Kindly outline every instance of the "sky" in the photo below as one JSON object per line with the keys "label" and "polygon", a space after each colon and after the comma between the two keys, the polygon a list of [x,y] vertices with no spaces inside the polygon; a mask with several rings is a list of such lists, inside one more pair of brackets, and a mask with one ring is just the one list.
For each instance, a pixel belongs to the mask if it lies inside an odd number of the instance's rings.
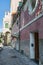
{"label": "sky", "polygon": [[10,11],[10,0],[0,0],[0,32],[2,32],[3,24],[3,19],[5,12]]}

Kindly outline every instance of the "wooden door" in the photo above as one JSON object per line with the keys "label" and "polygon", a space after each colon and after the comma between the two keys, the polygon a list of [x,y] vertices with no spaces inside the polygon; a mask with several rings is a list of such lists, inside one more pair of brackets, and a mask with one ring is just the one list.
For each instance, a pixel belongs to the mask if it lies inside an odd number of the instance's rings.
{"label": "wooden door", "polygon": [[38,61],[39,61],[39,36],[37,32],[35,32],[35,60]]}

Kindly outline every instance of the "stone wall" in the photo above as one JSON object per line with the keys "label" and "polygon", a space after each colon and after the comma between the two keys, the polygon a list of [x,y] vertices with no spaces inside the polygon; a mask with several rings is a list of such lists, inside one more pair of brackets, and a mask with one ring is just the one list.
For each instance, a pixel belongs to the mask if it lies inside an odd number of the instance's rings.
{"label": "stone wall", "polygon": [[[23,53],[25,54],[23,55],[29,56],[29,40],[24,40],[20,41],[20,52]],[[16,50],[19,50],[19,40],[18,40],[14,43],[16,43]]]}
{"label": "stone wall", "polygon": [[39,52],[40,64],[43,65],[43,40],[42,38],[39,42]]}
{"label": "stone wall", "polygon": [[29,40],[22,40],[20,44],[20,50],[24,50],[23,51],[26,56],[29,56]]}

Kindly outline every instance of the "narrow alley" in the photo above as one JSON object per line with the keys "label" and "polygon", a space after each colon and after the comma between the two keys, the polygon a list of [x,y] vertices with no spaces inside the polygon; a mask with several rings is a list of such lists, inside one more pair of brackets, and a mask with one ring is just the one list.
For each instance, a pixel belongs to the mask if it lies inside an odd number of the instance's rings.
{"label": "narrow alley", "polygon": [[43,0],[3,0],[5,1],[1,0],[0,1],[1,1],[0,4],[0,65],[43,65]]}

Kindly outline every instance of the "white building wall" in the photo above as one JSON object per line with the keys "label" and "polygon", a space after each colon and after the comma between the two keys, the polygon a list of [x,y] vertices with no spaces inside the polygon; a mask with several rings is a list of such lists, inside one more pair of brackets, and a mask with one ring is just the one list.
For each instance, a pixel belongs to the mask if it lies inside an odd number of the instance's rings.
{"label": "white building wall", "polygon": [[[11,19],[12,21],[11,13],[7,12],[9,13],[5,13],[5,15],[3,19],[3,33],[7,32],[8,30],[10,33],[10,29],[9,29],[11,26]],[[5,23],[8,23],[8,28],[5,28]]]}
{"label": "white building wall", "polygon": [[19,1],[22,1],[20,0],[11,0],[11,5],[10,12],[12,13],[16,13],[17,12],[17,8],[19,3]]}

